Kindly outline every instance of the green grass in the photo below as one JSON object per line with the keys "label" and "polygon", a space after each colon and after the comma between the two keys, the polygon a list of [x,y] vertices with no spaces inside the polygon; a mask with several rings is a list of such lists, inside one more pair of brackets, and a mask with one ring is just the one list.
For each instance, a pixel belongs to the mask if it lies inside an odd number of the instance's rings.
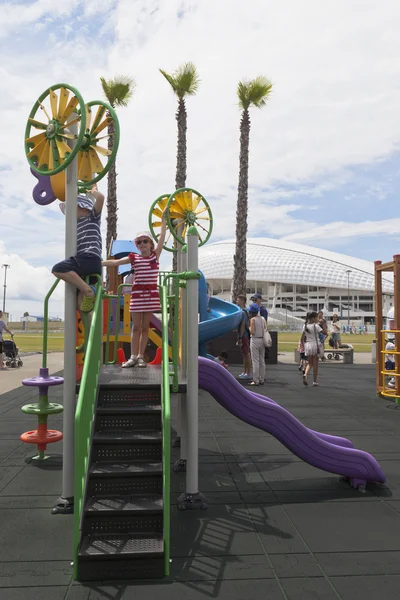
{"label": "green grass", "polygon": [[[42,352],[43,337],[41,333],[21,333],[16,334],[15,340],[21,352]],[[349,343],[353,345],[356,352],[362,352],[367,353],[371,352],[371,348],[372,340],[376,338],[374,334],[369,334],[365,335],[343,335],[342,338],[343,343]],[[278,352],[290,352],[297,347],[298,340],[300,339],[300,332],[278,332]],[[49,352],[59,351],[63,351],[64,347],[64,335],[60,333],[49,333],[48,348]],[[325,347],[328,348],[328,343],[326,340]]]}
{"label": "green grass", "polygon": [[[372,342],[375,338],[375,334],[367,334],[365,335],[342,335],[341,338],[343,343],[351,344],[354,348],[355,352],[367,353],[371,352],[371,346]],[[301,335],[301,332],[278,332],[278,352],[289,352],[296,348]],[[325,342],[325,348],[329,348],[328,339]]]}
{"label": "green grass", "polygon": [[[43,335],[40,333],[24,333],[16,333],[14,340],[18,347],[20,352],[41,352],[43,345]],[[64,335],[60,333],[54,334],[50,333],[48,337],[48,352],[63,351],[64,347]]]}

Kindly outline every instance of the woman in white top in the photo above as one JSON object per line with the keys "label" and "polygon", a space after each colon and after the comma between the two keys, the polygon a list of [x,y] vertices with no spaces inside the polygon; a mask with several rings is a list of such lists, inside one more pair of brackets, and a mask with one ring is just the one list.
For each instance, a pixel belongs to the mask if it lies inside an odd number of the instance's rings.
{"label": "woman in white top", "polygon": [[259,315],[259,307],[257,303],[252,303],[249,308],[249,312],[250,322],[249,326],[251,338],[250,343],[250,348],[253,370],[253,380],[250,385],[256,386],[265,382],[265,351],[264,332],[266,328],[266,323],[264,318]]}
{"label": "woman in white top", "polygon": [[318,363],[319,357],[323,351],[323,347],[320,341],[319,334],[321,333],[322,329],[318,323],[318,316],[317,312],[311,312],[307,314],[306,322],[302,333],[301,342],[304,343],[305,354],[308,362],[303,378],[303,385],[308,386],[307,376],[310,371],[313,370],[314,381],[313,382],[313,386],[318,386],[317,380],[318,372]]}

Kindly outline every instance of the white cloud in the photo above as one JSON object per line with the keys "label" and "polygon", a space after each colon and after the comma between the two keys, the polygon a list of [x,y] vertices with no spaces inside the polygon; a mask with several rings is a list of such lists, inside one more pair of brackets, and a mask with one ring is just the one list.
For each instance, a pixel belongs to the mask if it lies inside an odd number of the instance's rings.
{"label": "white cloud", "polygon": [[[340,222],[316,227],[309,213],[325,192],[334,189],[347,178],[350,167],[386,158],[399,147],[400,49],[398,42],[400,4],[392,0],[384,3],[337,0],[277,3],[270,0],[252,0],[251,9],[241,0],[199,0],[162,2],[158,0],[96,0],[55,3],[50,0],[41,0],[28,4],[3,3],[0,35],[3,39],[1,77],[4,92],[0,98],[2,117],[2,143],[0,147],[0,167],[8,166],[10,171],[0,171],[0,206],[1,240],[25,261],[50,266],[63,254],[63,220],[56,206],[36,207],[31,199],[32,179],[22,149],[25,121],[37,96],[55,82],[65,80],[79,89],[87,102],[101,97],[99,75],[133,74],[138,86],[129,108],[119,110],[122,136],[118,158],[119,238],[131,239],[137,231],[146,227],[150,203],[161,194],[174,190],[176,143],[176,100],[157,68],[173,70],[184,61],[191,60],[197,65],[202,80],[198,95],[188,100],[188,184],[200,190],[210,200],[215,220],[215,238],[231,237],[234,232],[237,189],[240,114],[235,94],[238,79],[266,73],[275,85],[266,109],[252,111],[250,153],[249,234],[285,235],[289,239],[323,239],[321,232],[333,237],[376,235],[376,224]],[[295,191],[312,196],[312,207],[295,199]],[[387,188],[371,183],[371,194],[382,198]],[[383,233],[396,235],[389,223],[381,221]],[[69,27],[73,23],[73,34],[60,34],[62,25]],[[323,207],[329,220],[330,207]]]}
{"label": "white cloud", "polygon": [[303,231],[299,231],[283,236],[283,239],[298,241],[314,241],[330,239],[342,240],[357,237],[366,236],[381,237],[385,235],[389,235],[398,236],[400,229],[400,218],[392,218],[379,221],[351,222],[340,221],[329,223],[324,225],[314,223],[314,227],[308,227]]}

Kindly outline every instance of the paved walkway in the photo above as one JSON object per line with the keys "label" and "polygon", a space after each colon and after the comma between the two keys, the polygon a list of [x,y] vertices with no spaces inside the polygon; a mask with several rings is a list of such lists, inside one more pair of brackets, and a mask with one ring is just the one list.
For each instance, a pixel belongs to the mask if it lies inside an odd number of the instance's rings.
{"label": "paved walkway", "polygon": [[[262,390],[293,413],[308,426],[316,430],[348,437],[360,448],[374,454],[388,477],[387,486],[369,485],[366,494],[358,493],[334,475],[320,471],[300,461],[272,437],[239,421],[224,410],[205,392],[200,394],[200,489],[208,499],[209,507],[207,511],[179,513],[174,502],[184,487],[184,475],[172,475],[172,551],[171,578],[159,582],[149,581],[138,584],[80,585],[71,579],[72,516],[50,516],[50,509],[62,489],[60,461],[39,464],[26,461],[33,449],[19,442],[19,434],[34,427],[35,419],[20,412],[20,406],[35,399],[35,390],[20,388],[0,395],[0,600],[204,600],[214,598],[230,600],[398,600],[400,595],[400,410],[393,403],[377,398],[374,389],[374,367],[370,365],[321,365],[320,388],[304,388],[295,365],[280,364],[268,367],[268,382]],[[50,418],[51,427],[61,427],[62,417]],[[51,398],[60,400],[62,389],[51,391]],[[61,453],[60,442],[51,451]],[[174,448],[173,461],[179,456]]]}
{"label": "paved walkway", "polygon": [[[22,368],[10,368],[0,371],[0,395],[21,386],[21,381],[23,379],[35,376],[39,374],[39,370],[42,365],[42,354],[30,354],[32,355],[22,356],[23,364]],[[48,353],[48,367],[51,373],[61,370],[63,367],[64,356],[62,352]]]}

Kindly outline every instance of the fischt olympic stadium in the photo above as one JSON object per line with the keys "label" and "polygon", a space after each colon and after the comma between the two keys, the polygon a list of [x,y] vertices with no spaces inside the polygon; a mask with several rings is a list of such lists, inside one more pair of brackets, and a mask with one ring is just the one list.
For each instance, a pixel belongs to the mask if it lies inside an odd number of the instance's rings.
{"label": "fischt olympic stadium", "polygon": [[[250,238],[247,243],[247,299],[255,292],[262,294],[264,303],[269,311],[271,324],[292,326],[304,321],[306,312],[323,310],[326,317],[330,317],[336,312],[340,318],[355,324],[374,324],[374,264],[368,261],[329,251],[277,239],[261,238]],[[211,294],[231,301],[235,240],[226,240],[206,245],[199,249],[199,267],[203,272],[211,289]],[[391,274],[385,273],[382,278],[384,316],[393,304],[394,285]]]}

